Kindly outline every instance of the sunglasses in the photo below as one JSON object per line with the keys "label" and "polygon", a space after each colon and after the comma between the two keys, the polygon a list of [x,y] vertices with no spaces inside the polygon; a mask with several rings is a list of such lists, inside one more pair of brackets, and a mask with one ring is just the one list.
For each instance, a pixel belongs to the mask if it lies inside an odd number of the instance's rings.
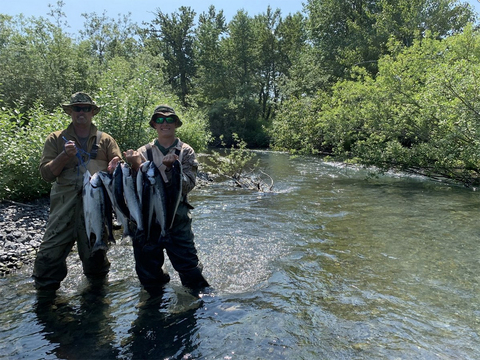
{"label": "sunglasses", "polygon": [[154,122],[158,124],[163,124],[165,122],[169,124],[175,123],[176,119],[177,118],[169,117],[158,117],[154,119]]}
{"label": "sunglasses", "polygon": [[72,106],[73,111],[78,112],[82,111],[84,112],[88,112],[92,111],[92,107],[90,106]]}
{"label": "sunglasses", "polygon": [[73,111],[76,112],[81,112],[81,111],[85,112],[89,112],[93,109],[92,108],[91,106],[72,106]]}

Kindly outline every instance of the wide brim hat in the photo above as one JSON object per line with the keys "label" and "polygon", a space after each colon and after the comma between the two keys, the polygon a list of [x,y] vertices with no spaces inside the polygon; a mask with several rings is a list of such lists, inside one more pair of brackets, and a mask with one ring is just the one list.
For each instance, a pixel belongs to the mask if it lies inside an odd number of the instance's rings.
{"label": "wide brim hat", "polygon": [[62,104],[62,107],[65,112],[70,115],[72,112],[72,107],[75,106],[80,106],[84,105],[88,106],[92,106],[92,111],[93,115],[95,115],[99,113],[101,109],[100,107],[96,105],[96,104],[91,97],[91,96],[86,93],[82,92],[77,92],[71,96],[70,103],[66,104]]}
{"label": "wide brim hat", "polygon": [[160,105],[155,108],[153,115],[151,116],[150,123],[149,121],[150,126],[154,128],[154,119],[160,116],[167,117],[172,117],[176,119],[175,126],[177,128],[181,126],[183,124],[179,117],[176,114],[173,108],[167,105]]}

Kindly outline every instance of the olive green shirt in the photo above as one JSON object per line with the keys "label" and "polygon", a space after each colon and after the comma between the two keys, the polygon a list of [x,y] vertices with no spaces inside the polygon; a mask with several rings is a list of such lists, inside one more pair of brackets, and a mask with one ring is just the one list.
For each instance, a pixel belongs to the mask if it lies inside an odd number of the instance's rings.
{"label": "olive green shirt", "polygon": [[122,157],[120,149],[115,140],[108,134],[102,131],[100,139],[96,139],[97,131],[96,126],[92,124],[89,137],[87,143],[87,149],[82,149],[90,153],[94,144],[95,140],[98,145],[97,154],[95,159],[90,159],[84,153],[82,157],[85,166],[79,165],[79,160],[77,156],[72,157],[66,165],[59,176],[55,177],[47,165],[51,161],[55,159],[64,149],[65,142],[64,137],[68,140],[74,140],[78,148],[80,145],[80,139],[76,136],[72,122],[67,129],[49,134],[45,142],[39,168],[42,178],[48,182],[55,182],[60,185],[73,185],[78,183],[82,184],[83,174],[87,168],[92,175],[98,171],[106,171],[109,163],[115,156]]}

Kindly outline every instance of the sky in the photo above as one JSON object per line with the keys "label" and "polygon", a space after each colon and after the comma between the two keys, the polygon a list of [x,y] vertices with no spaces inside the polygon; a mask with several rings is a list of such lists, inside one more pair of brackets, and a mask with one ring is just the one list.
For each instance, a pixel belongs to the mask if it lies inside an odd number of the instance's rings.
{"label": "sky", "polygon": [[[140,25],[144,22],[149,22],[155,18],[154,13],[157,9],[167,14],[178,12],[179,6],[189,6],[198,14],[208,11],[209,5],[214,5],[217,11],[223,10],[227,23],[241,9],[245,10],[251,17],[266,12],[268,5],[273,9],[280,9],[283,17],[291,13],[303,10],[303,3],[307,0],[240,0],[236,1],[206,0],[183,0],[179,1],[171,0],[63,0],[65,4],[63,10],[67,17],[67,21],[71,28],[66,31],[75,32],[83,28],[84,20],[81,13],[94,13],[101,16],[105,10],[109,18],[118,19],[119,14],[124,15],[131,13],[130,20]],[[14,16],[21,13],[28,17],[33,16],[38,17],[47,15],[49,11],[49,4],[56,5],[57,0],[1,0],[0,13]],[[467,2],[473,6],[476,12],[480,14],[480,0],[468,0]]]}
{"label": "sky", "polygon": [[[250,17],[266,12],[268,5],[273,9],[281,9],[282,18],[290,13],[294,13],[303,9],[303,0],[240,0],[236,1],[206,0],[183,0],[179,1],[171,0],[63,0],[65,4],[63,8],[72,31],[82,29],[84,24],[84,19],[81,14],[94,12],[98,15],[102,15],[105,10],[109,18],[118,19],[118,14],[124,15],[131,13],[131,21],[140,25],[144,22],[149,22],[155,18],[154,12],[158,9],[167,14],[178,12],[179,6],[189,6],[198,14],[208,11],[211,4],[218,11],[223,10],[227,23],[241,9],[245,10]],[[50,10],[48,4],[56,5],[57,0],[0,0],[0,14],[17,15],[21,13],[28,17],[33,16],[46,16]]]}

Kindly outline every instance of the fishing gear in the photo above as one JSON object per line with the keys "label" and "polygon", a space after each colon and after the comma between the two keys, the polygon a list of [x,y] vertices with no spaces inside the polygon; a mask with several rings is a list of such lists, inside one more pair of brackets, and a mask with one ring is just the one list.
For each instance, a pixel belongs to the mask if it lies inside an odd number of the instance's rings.
{"label": "fishing gear", "polygon": [[[76,157],[78,158],[79,166],[83,166],[85,169],[86,170],[91,157],[90,153],[89,153],[84,150],[80,148],[79,148],[75,145],[76,151],[77,149]],[[62,137],[66,144],[69,140],[64,136],[62,136]],[[83,155],[85,155],[85,158],[89,160],[86,161],[84,160]],[[78,175],[79,173],[80,169],[78,167]]]}

